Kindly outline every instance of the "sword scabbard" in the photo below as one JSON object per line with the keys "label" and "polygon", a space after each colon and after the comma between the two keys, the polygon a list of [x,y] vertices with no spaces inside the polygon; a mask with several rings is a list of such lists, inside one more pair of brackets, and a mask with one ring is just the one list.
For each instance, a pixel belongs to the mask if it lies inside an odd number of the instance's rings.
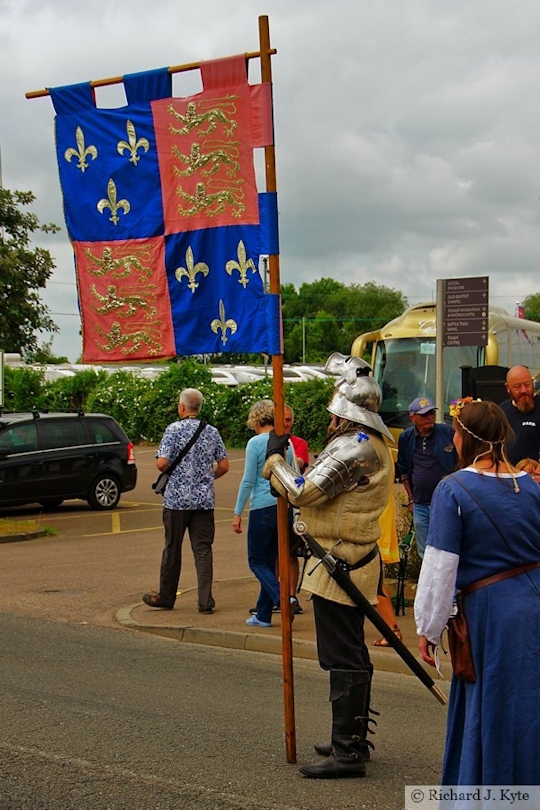
{"label": "sword scabbard", "polygon": [[422,666],[403,643],[395,634],[393,630],[384,620],[378,611],[367,599],[352,581],[349,574],[337,561],[334,557],[321,546],[319,542],[308,533],[305,523],[297,521],[294,526],[295,533],[302,537],[314,555],[318,558],[330,575],[357,606],[379,631],[400,656],[404,662],[419,679],[431,692],[438,701],[444,705],[448,702],[447,698]]}

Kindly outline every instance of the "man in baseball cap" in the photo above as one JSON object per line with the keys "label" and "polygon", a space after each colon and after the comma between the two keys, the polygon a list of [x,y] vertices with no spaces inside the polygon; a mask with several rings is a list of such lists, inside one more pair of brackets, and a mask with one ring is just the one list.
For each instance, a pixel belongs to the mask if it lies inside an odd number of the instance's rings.
{"label": "man in baseball cap", "polygon": [[440,480],[454,470],[457,460],[457,456],[453,443],[453,430],[449,424],[435,422],[436,407],[431,400],[425,397],[417,397],[409,405],[409,416],[413,424],[399,436],[398,447],[397,467],[409,499],[408,508],[413,516],[418,555],[423,558],[428,533],[430,505],[433,493]]}
{"label": "man in baseball cap", "polygon": [[424,415],[431,412],[436,410],[436,408],[432,402],[428,399],[423,397],[416,397],[410,404],[408,409],[409,415],[413,414],[417,414]]}

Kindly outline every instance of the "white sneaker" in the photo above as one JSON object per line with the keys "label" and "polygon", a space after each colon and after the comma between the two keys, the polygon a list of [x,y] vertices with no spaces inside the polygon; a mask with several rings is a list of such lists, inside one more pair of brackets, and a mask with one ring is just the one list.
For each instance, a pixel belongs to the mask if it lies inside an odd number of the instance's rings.
{"label": "white sneaker", "polygon": [[250,626],[254,626],[267,628],[271,627],[271,623],[263,622],[258,619],[257,615],[253,615],[248,619],[246,621],[246,625]]}

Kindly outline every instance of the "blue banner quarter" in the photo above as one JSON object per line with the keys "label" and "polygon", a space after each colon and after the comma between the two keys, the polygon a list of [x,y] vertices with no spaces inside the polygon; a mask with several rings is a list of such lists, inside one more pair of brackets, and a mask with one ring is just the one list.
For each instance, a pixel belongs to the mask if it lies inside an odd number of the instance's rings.
{"label": "blue banner quarter", "polygon": [[158,158],[150,104],[116,110],[93,110],[58,116],[56,122],[56,144],[60,179],[63,191],[65,219],[70,238],[75,241],[109,241],[151,237],[163,234],[163,210]]}
{"label": "blue banner quarter", "polygon": [[83,361],[88,362],[155,359],[169,356],[235,352],[281,354],[274,299],[265,294],[259,267],[260,254],[278,253],[276,194],[258,194],[252,151],[271,136],[271,118],[268,92],[255,93],[245,78],[245,58],[226,59],[222,76],[217,62],[203,72],[205,91],[187,98],[171,97],[171,78],[167,68],[124,77],[128,105],[115,109],[95,108],[92,89],[89,84],[51,90],[57,114],[55,125],[56,148],[67,230],[74,248],[83,332]]}
{"label": "blue banner quarter", "polygon": [[262,351],[268,351],[268,342],[264,287],[258,268],[259,252],[259,228],[252,226],[221,227],[218,235],[212,228],[166,236],[166,263],[177,354],[190,354],[230,352],[250,352],[253,345],[266,346]]}
{"label": "blue banner quarter", "polygon": [[268,352],[269,355],[279,355],[284,353],[283,342],[281,295],[277,294],[267,294],[265,298],[267,331],[269,343]]}
{"label": "blue banner quarter", "polygon": [[261,253],[268,255],[275,255],[279,254],[279,238],[278,223],[277,192],[266,192],[259,194],[260,221],[261,233]]}
{"label": "blue banner quarter", "polygon": [[163,68],[150,71],[124,75],[123,82],[128,105],[143,103],[158,99],[169,98],[172,96],[172,77],[167,68]]}

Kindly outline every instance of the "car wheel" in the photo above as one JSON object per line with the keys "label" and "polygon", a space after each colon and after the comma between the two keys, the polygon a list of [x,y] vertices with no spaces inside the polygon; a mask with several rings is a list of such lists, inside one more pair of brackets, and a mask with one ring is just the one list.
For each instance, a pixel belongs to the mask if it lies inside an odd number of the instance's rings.
{"label": "car wheel", "polygon": [[47,511],[54,510],[60,506],[63,502],[63,499],[59,498],[50,498],[52,499],[43,500],[39,502],[43,509]]}
{"label": "car wheel", "polygon": [[103,510],[112,509],[116,507],[120,499],[120,490],[118,482],[114,476],[107,474],[103,474],[94,480],[88,495],[88,502],[92,509],[97,510]]}

